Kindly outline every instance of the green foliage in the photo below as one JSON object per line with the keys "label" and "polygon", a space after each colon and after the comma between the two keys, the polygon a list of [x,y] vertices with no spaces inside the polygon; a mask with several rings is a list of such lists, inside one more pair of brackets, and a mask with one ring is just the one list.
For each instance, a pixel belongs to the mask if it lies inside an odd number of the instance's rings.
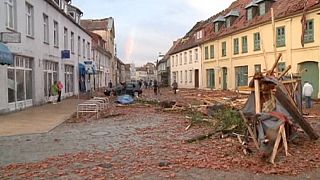
{"label": "green foliage", "polygon": [[218,121],[216,125],[217,125],[216,128],[219,129],[227,130],[231,130],[234,132],[240,133],[244,133],[246,130],[246,126],[238,111],[226,108],[227,109],[220,110],[212,116]]}

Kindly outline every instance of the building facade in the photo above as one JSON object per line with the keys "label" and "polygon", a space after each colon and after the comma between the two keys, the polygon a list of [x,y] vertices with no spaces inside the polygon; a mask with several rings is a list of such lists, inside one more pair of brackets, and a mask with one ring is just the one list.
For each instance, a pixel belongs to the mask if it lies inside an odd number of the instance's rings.
{"label": "building facade", "polygon": [[105,42],[105,50],[111,53],[111,66],[110,71],[109,73],[111,77],[110,77],[113,83],[117,83],[117,61],[115,49],[115,30],[114,19],[111,17],[107,18],[99,19],[87,19],[81,20],[81,24],[85,29],[94,33],[100,35]]}
{"label": "building facade", "polygon": [[[294,74],[299,73],[302,77],[302,81],[310,81],[315,89],[314,97],[319,97],[320,61],[319,57],[320,51],[320,45],[318,33],[320,26],[318,15],[320,8],[319,0],[308,0],[306,4],[302,1],[288,0],[238,0],[233,3],[226,9],[204,21],[198,22],[182,39],[174,49],[171,54],[171,78],[179,83],[179,87],[188,88],[192,88],[189,84],[188,73],[191,67],[188,64],[190,53],[198,49],[202,72],[200,73],[202,84],[202,88],[209,89],[236,89],[242,86],[247,86],[255,72],[264,72],[272,67],[278,55],[282,54],[277,70],[283,72],[290,64],[291,68],[289,73]],[[273,11],[275,22],[273,27],[271,15],[271,7]]]}
{"label": "building facade", "polygon": [[[64,84],[64,88],[62,92],[63,97],[67,97],[79,93],[79,80],[78,73],[79,71],[78,62],[91,59],[91,36],[80,25],[76,19],[81,17],[82,13],[78,8],[69,12],[71,4],[69,0],[0,0],[0,31],[2,34],[2,43],[7,42],[5,44],[13,54],[13,62],[9,65],[0,65],[0,112],[6,112],[20,110],[30,106],[42,104],[48,101],[51,87],[55,81],[60,81]],[[21,41],[16,41],[19,43],[13,43],[5,40],[4,35],[10,33],[16,35],[21,35]]]}
{"label": "building facade", "polygon": [[[319,23],[318,13],[320,9],[319,2],[310,0],[305,8],[301,2],[290,0],[268,1],[267,0],[253,1],[242,0],[232,5],[221,14],[216,15],[212,24],[215,32],[211,35],[210,39],[202,45],[204,52],[202,56],[203,62],[203,80],[208,88],[221,89],[235,89],[240,86],[247,86],[252,76],[257,72],[264,72],[272,67],[278,54],[282,54],[277,70],[281,72],[285,70],[289,65],[292,67],[289,73],[299,73],[302,77],[302,81],[310,81],[313,85],[315,90],[314,97],[319,97],[319,65],[320,61],[319,56],[320,52],[319,39],[318,33],[320,28]],[[273,8],[275,19],[275,28],[273,32],[271,18],[271,8]],[[301,21],[305,17],[306,21],[306,25],[303,33]],[[301,34],[303,41],[304,45],[302,45]],[[275,39],[272,37],[275,32]],[[304,8],[306,12],[303,13]]]}
{"label": "building facade", "polygon": [[91,33],[92,39],[92,50],[93,60],[95,64],[97,67],[97,71],[94,76],[92,76],[94,84],[94,89],[98,89],[101,88],[106,87],[112,78],[111,77],[111,72],[112,62],[111,60],[112,56],[111,52],[107,51],[106,46],[106,42],[100,35],[93,33]]}

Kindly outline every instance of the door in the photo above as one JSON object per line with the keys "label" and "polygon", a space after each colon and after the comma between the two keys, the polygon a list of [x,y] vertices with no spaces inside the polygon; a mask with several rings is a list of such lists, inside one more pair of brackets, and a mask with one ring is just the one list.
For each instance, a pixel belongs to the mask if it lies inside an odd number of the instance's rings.
{"label": "door", "polygon": [[225,67],[222,68],[223,78],[223,90],[227,90],[228,89],[227,84],[227,74],[228,76],[227,72],[227,68]]}
{"label": "door", "polygon": [[304,62],[299,64],[299,68],[301,72],[302,80],[302,84],[304,84],[304,81],[309,81],[312,85],[314,90],[313,94],[313,98],[317,98],[318,97],[319,87],[319,69],[318,64],[317,62],[313,62],[309,61],[310,62]]}
{"label": "door", "polygon": [[195,71],[195,88],[199,88],[199,71],[197,68]]}

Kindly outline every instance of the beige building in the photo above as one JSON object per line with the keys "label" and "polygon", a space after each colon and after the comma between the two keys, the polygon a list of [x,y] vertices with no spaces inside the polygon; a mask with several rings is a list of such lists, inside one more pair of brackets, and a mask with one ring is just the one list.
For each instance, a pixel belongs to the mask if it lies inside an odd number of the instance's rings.
{"label": "beige building", "polygon": [[[309,0],[305,7],[303,1],[291,0],[238,0],[233,3],[225,10],[211,17],[197,29],[203,29],[203,41],[197,44],[193,42],[193,46],[198,45],[201,53],[202,67],[202,72],[201,76],[204,88],[217,89],[234,89],[240,86],[247,86],[255,72],[269,70],[275,61],[276,57],[280,52],[282,56],[277,70],[282,71],[290,65],[293,67],[288,73],[297,73],[304,69],[301,73],[303,81],[308,80],[313,84],[315,91],[314,96],[319,98],[319,77],[320,47],[319,36],[320,22],[319,15],[320,5],[318,1],[314,0]],[[185,50],[177,53],[171,56],[171,62],[176,62],[176,56],[179,58],[184,55]],[[275,29],[273,31],[271,17],[271,8],[273,8],[275,20]],[[181,73],[186,69],[180,69],[175,65],[170,68],[176,68],[171,72],[174,77],[174,72]],[[306,18],[304,34],[301,21],[304,14]],[[273,32],[275,33],[275,42],[276,48],[273,45]],[[303,39],[304,46],[302,46],[301,39]],[[276,49],[277,55],[275,55],[275,50]],[[177,80],[181,83],[181,79]],[[181,78],[181,75],[176,76]]]}

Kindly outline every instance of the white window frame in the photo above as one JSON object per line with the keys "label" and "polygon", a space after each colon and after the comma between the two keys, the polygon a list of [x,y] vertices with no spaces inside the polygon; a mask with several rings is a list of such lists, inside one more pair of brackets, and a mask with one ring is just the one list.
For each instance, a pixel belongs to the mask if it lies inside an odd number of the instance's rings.
{"label": "white window frame", "polygon": [[65,26],[64,29],[64,50],[67,50],[68,48],[68,39],[69,41],[68,34],[68,30]]}
{"label": "white window frame", "polygon": [[34,10],[32,5],[26,2],[25,4],[25,8],[26,22],[26,35],[32,37],[34,36]]}
{"label": "white window frame", "polygon": [[189,70],[189,83],[192,83],[193,81],[193,70]]}
{"label": "white window frame", "polygon": [[6,0],[5,5],[6,3],[6,27],[10,29],[15,30],[16,28],[16,1],[14,0]]}
{"label": "white window frame", "polygon": [[195,62],[197,62],[199,57],[198,56],[198,49],[195,49]]}
{"label": "white window frame", "polygon": [[50,44],[49,43],[49,19],[48,15],[44,14],[43,15],[43,33],[44,37],[43,40],[44,38],[44,43]]}
{"label": "white window frame", "polygon": [[75,54],[74,53],[74,41],[75,41],[74,37],[74,33],[75,32],[71,31],[71,35],[70,39],[71,43],[71,53]]}
{"label": "white window frame", "polygon": [[57,21],[54,21],[54,37],[53,35],[54,39],[53,37],[54,41],[54,47],[59,47],[59,25]]}

